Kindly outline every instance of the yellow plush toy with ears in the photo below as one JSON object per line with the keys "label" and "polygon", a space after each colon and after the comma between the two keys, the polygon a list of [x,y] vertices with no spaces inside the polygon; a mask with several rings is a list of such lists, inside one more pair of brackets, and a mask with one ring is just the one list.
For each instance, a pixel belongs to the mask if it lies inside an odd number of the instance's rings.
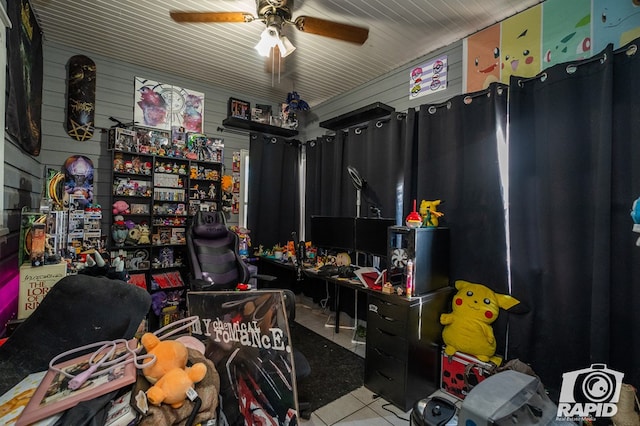
{"label": "yellow plush toy with ears", "polygon": [[437,207],[443,202],[440,200],[434,200],[428,201],[423,199],[421,202],[419,211],[423,219],[422,227],[438,227],[439,223],[439,218],[443,216],[444,213],[437,211]]}
{"label": "yellow plush toy with ears", "polygon": [[495,356],[496,342],[491,324],[496,320],[501,308],[507,310],[519,304],[518,300],[508,295],[496,294],[490,289],[483,285],[460,280],[455,283],[457,291],[453,298],[452,305],[452,312],[441,315],[440,322],[445,326],[442,333],[443,340],[445,344],[445,353],[450,356],[458,351],[472,355],[484,362],[490,361],[499,366],[503,358]]}

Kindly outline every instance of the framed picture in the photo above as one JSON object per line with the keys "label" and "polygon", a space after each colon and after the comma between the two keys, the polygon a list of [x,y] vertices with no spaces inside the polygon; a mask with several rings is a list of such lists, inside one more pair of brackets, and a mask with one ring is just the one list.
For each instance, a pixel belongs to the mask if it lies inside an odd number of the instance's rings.
{"label": "framed picture", "polygon": [[[49,369],[33,396],[23,411],[16,423],[18,426],[31,424],[37,421],[68,409],[76,405],[80,402],[90,400],[133,383],[136,379],[136,367],[130,362],[114,368],[88,380],[79,389],[73,390],[69,389],[68,384],[71,379],[61,372]],[[74,375],[81,373],[89,368],[89,359],[94,353],[93,352],[55,365],[58,369]],[[115,356],[123,355],[127,352],[124,343],[118,346]],[[99,362],[99,358],[93,361]]]}
{"label": "framed picture", "polygon": [[249,102],[233,98],[229,98],[228,107],[228,116],[241,119],[250,120],[251,116],[251,110]]}
{"label": "framed picture", "polygon": [[251,120],[257,122],[269,124],[272,112],[272,106],[265,104],[256,104],[254,108],[251,109]]}

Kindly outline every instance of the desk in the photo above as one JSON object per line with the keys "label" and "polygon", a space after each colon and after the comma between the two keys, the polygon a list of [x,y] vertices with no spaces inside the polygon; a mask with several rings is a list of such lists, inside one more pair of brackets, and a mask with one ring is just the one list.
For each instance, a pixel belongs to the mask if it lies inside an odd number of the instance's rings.
{"label": "desk", "polygon": [[291,289],[297,294],[301,293],[313,298],[314,302],[318,302],[320,298],[324,298],[324,285],[320,291],[319,286],[314,285],[314,278],[303,274],[300,280],[298,278],[296,268],[292,262],[280,260],[270,256],[260,256],[257,258],[258,266],[258,273],[275,276],[279,279],[273,283],[273,287]]}
{"label": "desk", "polygon": [[[357,293],[360,291],[373,291],[365,287],[358,279],[353,279],[339,278],[335,276],[321,276],[315,268],[305,268],[303,272],[305,276],[325,281],[326,285],[333,284],[335,293],[334,304],[335,320],[334,331],[339,334],[340,326],[340,322],[339,318],[342,310],[340,303],[340,288],[349,288],[355,291],[355,301],[354,318],[356,322],[356,326],[354,328],[357,332],[358,310],[358,302]],[[354,343],[361,343],[356,341],[354,332]]]}
{"label": "desk", "polygon": [[[339,333],[340,297],[340,288],[346,288],[365,294],[367,299],[366,310],[367,323],[364,384],[369,389],[404,411],[410,409],[416,401],[429,395],[440,387],[441,332],[442,327],[439,321],[440,314],[450,310],[450,301],[455,288],[448,286],[411,298],[394,294],[387,294],[365,287],[358,281],[319,276],[317,269],[305,268],[302,288],[309,288],[310,280],[320,280],[335,287],[334,309],[336,317],[335,332]],[[280,268],[280,273],[295,275],[295,268],[290,264],[266,259],[272,266]]]}

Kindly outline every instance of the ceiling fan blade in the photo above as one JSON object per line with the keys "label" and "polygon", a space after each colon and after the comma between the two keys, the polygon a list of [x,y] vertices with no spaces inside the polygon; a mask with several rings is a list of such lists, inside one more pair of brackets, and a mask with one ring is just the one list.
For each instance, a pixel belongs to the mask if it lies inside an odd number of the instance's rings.
{"label": "ceiling fan blade", "polygon": [[250,22],[255,19],[251,14],[243,12],[199,12],[177,11],[170,11],[170,16],[175,22],[184,23],[221,23],[244,22]]}
{"label": "ceiling fan blade", "polygon": [[315,34],[345,41],[362,45],[367,40],[369,31],[367,28],[359,27],[347,24],[344,24],[313,17],[301,16],[295,19],[294,23],[298,30],[308,33]]}

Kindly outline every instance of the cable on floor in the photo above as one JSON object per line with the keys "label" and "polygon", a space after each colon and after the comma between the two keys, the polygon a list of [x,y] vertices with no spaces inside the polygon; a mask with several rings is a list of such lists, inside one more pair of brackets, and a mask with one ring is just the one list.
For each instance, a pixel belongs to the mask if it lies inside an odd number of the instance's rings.
{"label": "cable on floor", "polygon": [[382,405],[382,408],[389,412],[393,414],[399,419],[403,421],[409,422],[411,420],[403,417],[402,417],[392,410],[386,407],[393,405],[391,404],[393,403],[387,403]]}

